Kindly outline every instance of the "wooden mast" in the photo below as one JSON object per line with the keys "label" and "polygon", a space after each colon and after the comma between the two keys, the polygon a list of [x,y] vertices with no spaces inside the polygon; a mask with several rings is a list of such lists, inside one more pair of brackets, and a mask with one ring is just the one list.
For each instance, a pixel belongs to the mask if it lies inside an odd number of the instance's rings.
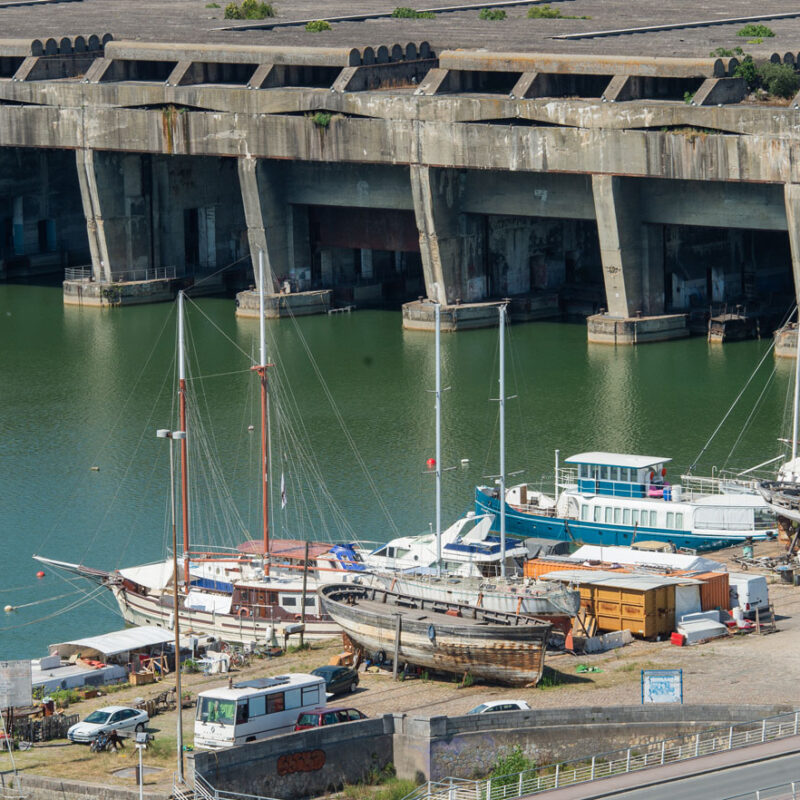
{"label": "wooden mast", "polygon": [[188,500],[188,437],[186,411],[186,385],[185,362],[184,329],[184,292],[180,291],[178,295],[178,362],[180,430],[187,433],[181,440],[181,510],[183,541],[184,578],[184,590],[187,594],[190,588],[189,569],[189,523]]}
{"label": "wooden mast", "polygon": [[268,419],[267,414],[268,390],[267,369],[273,364],[268,364],[266,356],[264,292],[264,256],[263,251],[259,251],[258,287],[259,293],[259,326],[260,348],[260,363],[252,368],[260,377],[261,425],[262,494],[262,532],[265,575],[269,575],[269,524],[268,443]]}

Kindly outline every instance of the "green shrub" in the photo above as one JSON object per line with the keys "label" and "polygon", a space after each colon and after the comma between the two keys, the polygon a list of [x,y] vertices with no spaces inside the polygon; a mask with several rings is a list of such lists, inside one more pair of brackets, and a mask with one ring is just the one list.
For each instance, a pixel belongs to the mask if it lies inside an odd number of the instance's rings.
{"label": "green shrub", "polygon": [[331,30],[331,26],[327,21],[323,20],[315,20],[308,22],[305,26],[305,30],[308,32],[320,32],[324,31]]}
{"label": "green shrub", "polygon": [[762,87],[772,96],[787,98],[794,96],[798,89],[798,76],[792,65],[785,64],[766,63],[758,67],[758,73]]}
{"label": "green shrub", "polygon": [[719,47],[714,50],[710,52],[709,56],[713,58],[716,57],[732,57],[735,55],[744,55],[744,52],[741,47],[737,46],[731,50],[725,48]]}
{"label": "green shrub", "polygon": [[759,84],[759,79],[758,70],[751,56],[747,55],[737,67],[734,72],[734,77],[744,78],[749,91],[753,91]]}
{"label": "green shrub", "polygon": [[695,93],[687,91],[685,91],[683,97],[684,101],[687,105],[691,105]]}
{"label": "green shrub", "polygon": [[479,14],[479,18],[483,20],[490,20],[497,21],[506,19],[506,12],[501,9],[496,9],[482,8]]}
{"label": "green shrub", "polygon": [[528,10],[527,17],[530,18],[553,19],[558,19],[563,18],[560,10],[551,8],[548,4],[541,6],[536,6],[532,7]]}
{"label": "green shrub", "polygon": [[225,7],[224,17],[227,19],[263,19],[276,16],[275,11],[272,5],[258,0],[243,0],[241,6],[237,6],[235,2],[230,3]]}
{"label": "green shrub", "polygon": [[752,38],[770,38],[775,36],[775,33],[767,26],[760,24],[749,23],[737,32],[737,36]]}
{"label": "green shrub", "polygon": [[504,756],[498,758],[493,766],[489,776],[492,780],[492,787],[507,785],[516,782],[518,773],[534,768],[536,764],[524,754],[521,747],[517,746]]}
{"label": "green shrub", "polygon": [[434,19],[436,15],[432,12],[420,12],[408,7],[398,7],[393,10],[391,17],[395,18],[414,19]]}

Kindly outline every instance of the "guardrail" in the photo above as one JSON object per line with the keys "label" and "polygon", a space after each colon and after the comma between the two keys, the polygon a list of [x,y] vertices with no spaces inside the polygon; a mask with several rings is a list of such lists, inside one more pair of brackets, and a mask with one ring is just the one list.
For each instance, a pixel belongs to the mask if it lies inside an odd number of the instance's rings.
{"label": "guardrail", "polygon": [[[275,800],[272,798],[241,793],[222,791],[215,788],[201,776],[195,773],[194,780],[194,800]],[[189,800],[190,796],[186,792],[175,786],[175,782],[173,782],[173,794],[174,800]],[[176,788],[178,792],[176,795]]]}
{"label": "guardrail", "polygon": [[800,782],[792,782],[747,792],[726,798],[723,800],[798,800],[800,797]]}
{"label": "guardrail", "polygon": [[643,745],[600,754],[587,758],[557,763],[514,774],[479,781],[453,778],[425,784],[407,796],[402,800],[506,800],[617,775],[723,752],[755,744],[798,735],[800,724],[800,711],[765,718],[754,722],[740,723],[726,728],[712,729]]}
{"label": "guardrail", "polygon": [[163,279],[173,279],[177,277],[175,266],[167,266],[165,267],[154,267],[150,268],[118,271],[112,271],[112,278],[114,282],[126,282],[143,281]]}
{"label": "guardrail", "polygon": [[65,268],[65,280],[92,280],[92,266],[82,266],[84,267]]}

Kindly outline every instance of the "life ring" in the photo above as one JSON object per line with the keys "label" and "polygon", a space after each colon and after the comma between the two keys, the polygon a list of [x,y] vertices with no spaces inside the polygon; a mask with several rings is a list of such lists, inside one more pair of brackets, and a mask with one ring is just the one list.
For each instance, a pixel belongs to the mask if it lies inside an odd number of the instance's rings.
{"label": "life ring", "polygon": [[240,607],[237,613],[240,617],[244,617],[249,616],[249,610],[245,607]]}

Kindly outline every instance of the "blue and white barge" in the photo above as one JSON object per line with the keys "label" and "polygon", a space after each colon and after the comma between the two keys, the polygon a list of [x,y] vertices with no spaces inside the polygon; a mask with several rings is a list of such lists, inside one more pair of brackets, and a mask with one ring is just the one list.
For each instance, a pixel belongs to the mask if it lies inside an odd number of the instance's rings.
{"label": "blue and white barge", "polygon": [[[603,545],[629,545],[635,540],[656,540],[671,543],[677,548],[706,550],[778,535],[775,516],[761,496],[741,485],[728,487],[719,479],[697,479],[671,485],[666,478],[669,458],[600,452],[586,452],[565,459],[566,469],[558,470],[556,488],[562,491],[554,498],[535,490],[527,484],[512,486],[506,490],[506,532],[512,536],[545,538]],[[496,487],[480,486],[476,488],[476,513],[500,513],[499,491]]]}

